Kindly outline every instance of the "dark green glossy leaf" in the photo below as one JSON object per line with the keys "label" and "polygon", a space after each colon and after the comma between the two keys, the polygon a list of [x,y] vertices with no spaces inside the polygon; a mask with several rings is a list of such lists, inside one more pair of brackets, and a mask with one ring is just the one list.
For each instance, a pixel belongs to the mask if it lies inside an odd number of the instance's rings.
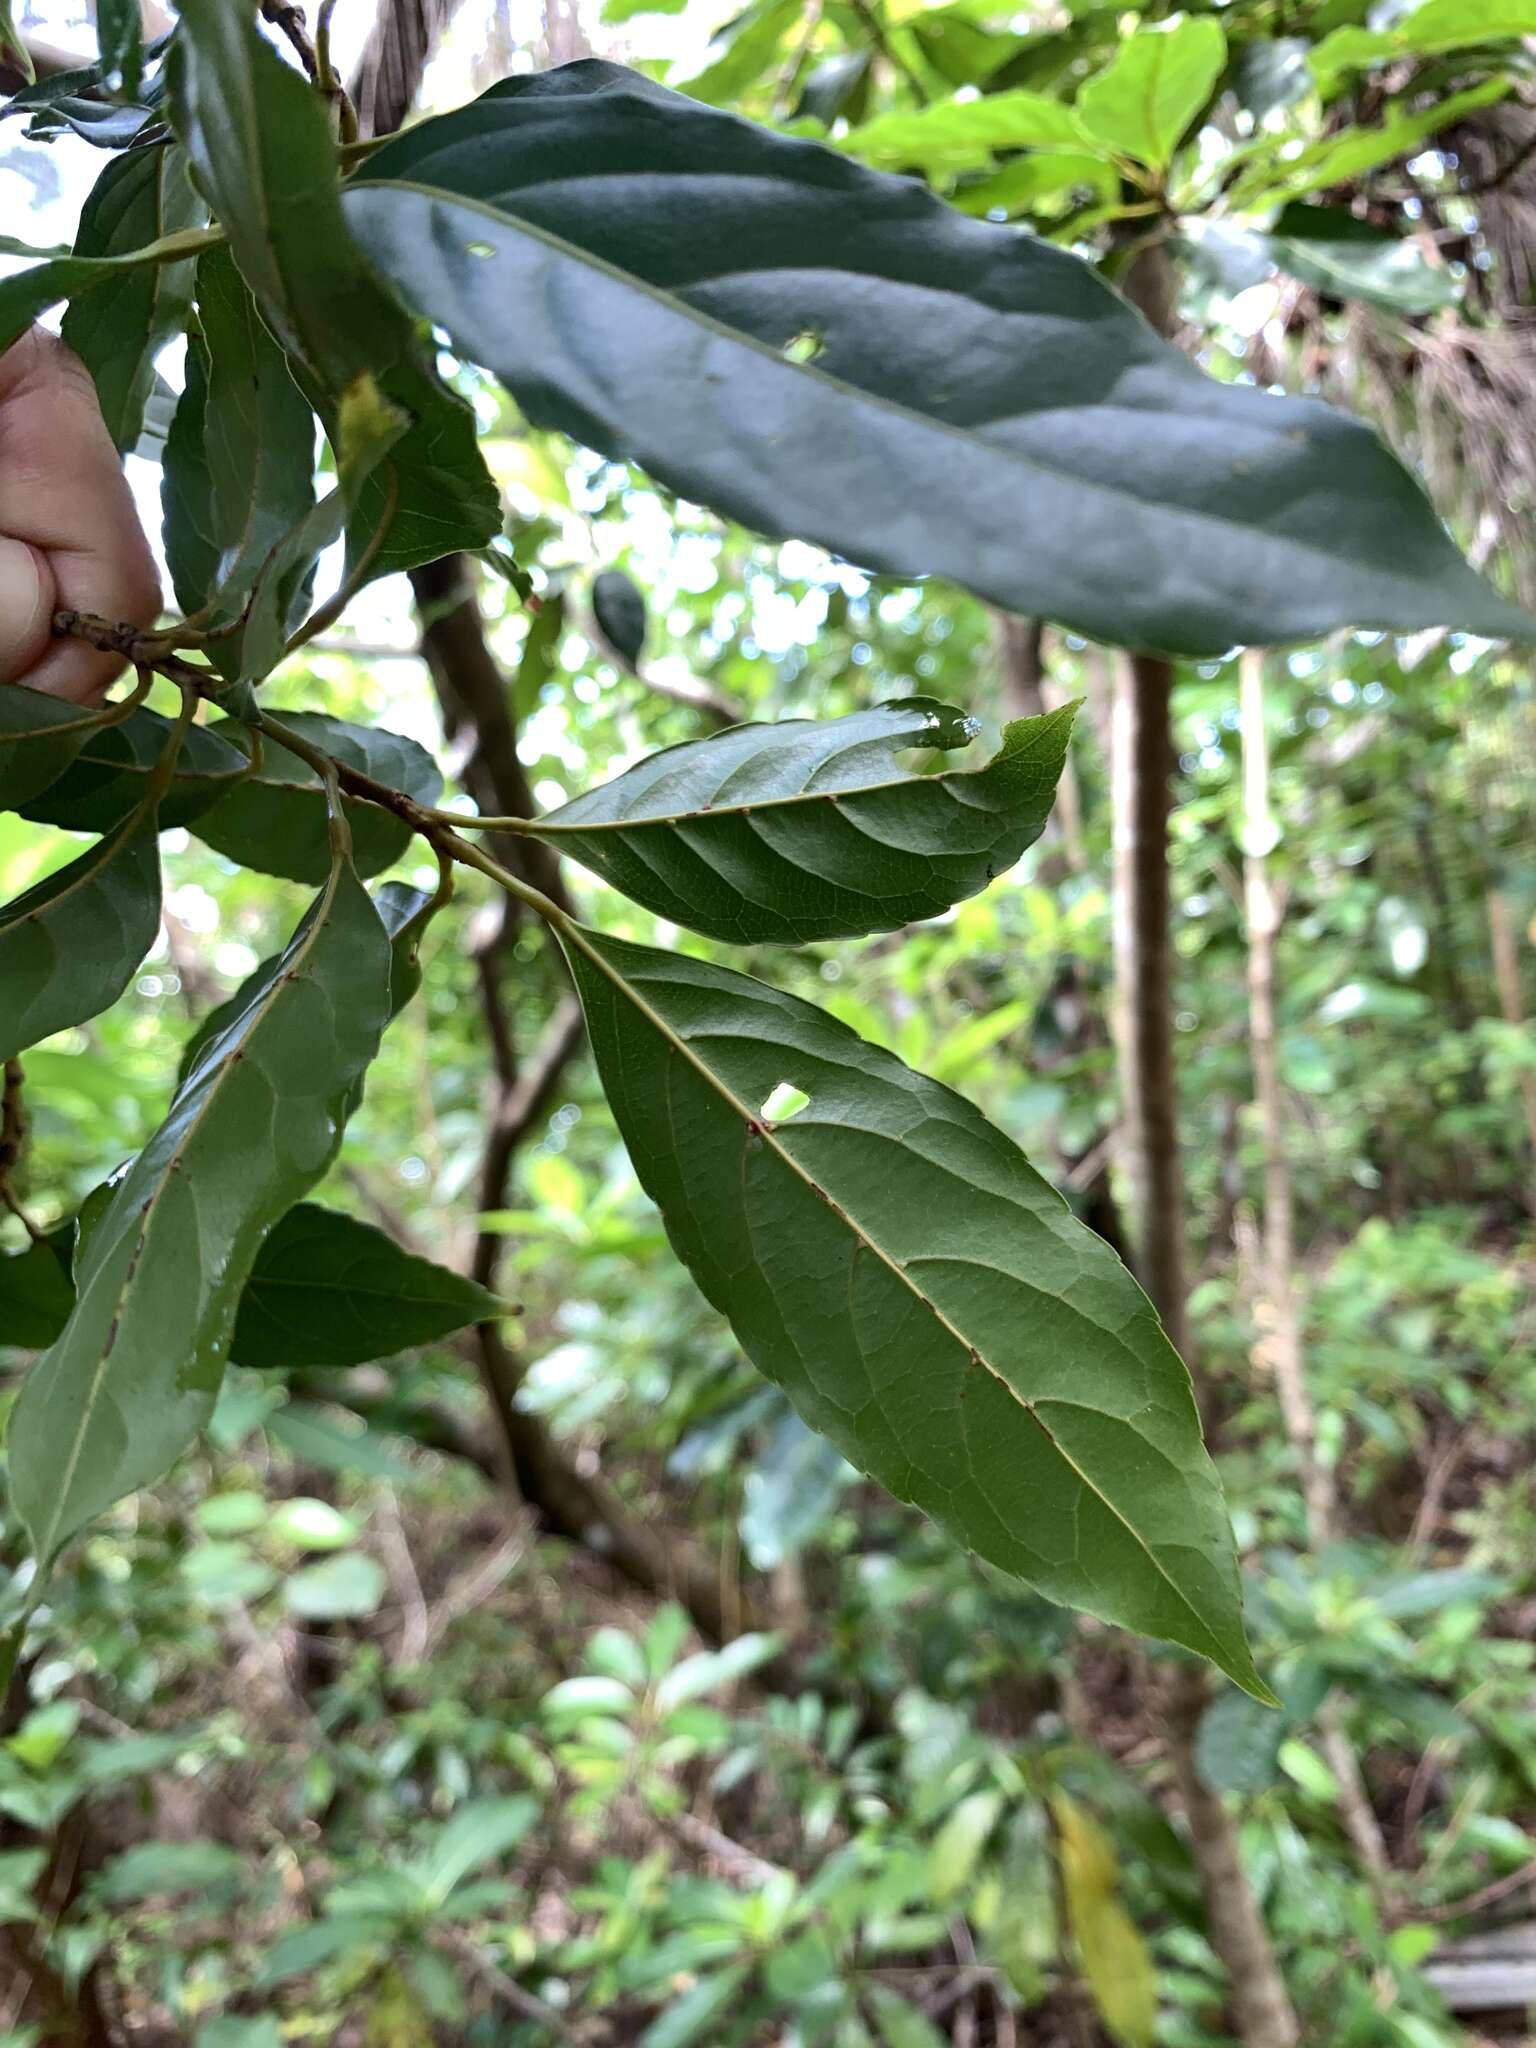
{"label": "dark green glossy leaf", "polygon": [[644,906],[699,931],[734,942],[804,942],[891,929],[941,913],[1012,865],[1044,828],[1063,763],[1074,713],[1065,710],[1010,725],[996,759],[980,769],[925,777],[897,765],[902,749],[963,746],[974,728],[961,714],[928,699],[886,704],[839,720],[741,726],[663,751],[537,821],[537,835],[573,855]]}
{"label": "dark green glossy leaf", "polygon": [[543,689],[555,672],[555,662],[565,622],[566,599],[562,590],[547,591],[532,614],[520,654],[514,689],[514,709],[519,726],[537,709]]}
{"label": "dark green glossy leaf", "polygon": [[[45,311],[59,301],[106,286],[125,288],[135,273],[146,267],[143,263],[124,256],[91,257],[71,255],[53,257],[0,279],[0,352],[4,351]],[[0,236],[0,254],[31,254],[36,253],[8,237]]]}
{"label": "dark green glossy leaf", "polygon": [[[471,409],[441,386],[409,319],[354,246],[341,214],[336,154],[323,106],[301,76],[282,61],[258,33],[252,13],[219,0],[187,0],[171,62],[173,115],[262,316],[305,373],[334,442],[339,440],[338,406],[363,374],[375,376],[383,393],[412,423],[392,456],[401,500],[372,572],[380,575],[451,551],[484,547],[501,528],[499,496],[480,456]],[[348,537],[353,559],[373,536],[383,514],[386,484],[377,476],[364,487]]]}
{"label": "dark green glossy leaf", "polygon": [[[270,737],[263,742],[260,770],[244,779],[195,821],[198,836],[220,853],[246,867],[300,881],[321,880],[329,866],[326,792],[316,770]],[[298,736],[355,768],[429,806],[436,803],[442,792],[442,777],[430,755],[415,742],[380,728],[354,726],[320,713],[287,712],[282,722]],[[346,799],[357,871],[366,877],[400,858],[411,840],[411,827],[389,810]],[[232,720],[219,723],[212,732],[246,745],[245,729]]]}
{"label": "dark green glossy leaf", "polygon": [[[77,831],[109,832],[141,803],[170,736],[171,721],[142,706],[121,723],[95,728],[85,738],[68,768],[44,790],[16,806],[23,817]],[[247,758],[214,732],[194,724],[185,734],[176,771],[160,803],[159,820],[162,829],[186,825],[221,797],[248,768]]]}
{"label": "dark green glossy leaf", "polygon": [[140,103],[125,103],[79,94],[66,94],[37,103],[27,130],[28,138],[52,139],[56,134],[71,133],[98,148],[121,151],[137,141],[159,118],[153,109]]}
{"label": "dark green glossy leaf", "polygon": [[[674,1247],[756,1364],[849,1459],[991,1561],[1057,1601],[1198,1650],[1255,1693],[1263,1693],[1244,1639],[1235,1555],[1217,1480],[1203,1446],[1187,1373],[1133,1279],[1003,1135],[966,1102],[804,1003],[736,973],[570,928],[563,934],[606,1090],[642,1183],[659,1205]],[[769,1104],[784,1083],[810,1098],[789,1120],[775,1123]]]}
{"label": "dark green glossy leaf", "polygon": [[161,897],[157,820],[152,812],[128,818],[116,832],[0,910],[0,1063],[55,1032],[94,1017],[118,1000],[159,932]]}
{"label": "dark green glossy leaf", "polygon": [[[62,336],[91,370],[105,421],[120,452],[135,447],[154,378],[154,354],[185,320],[191,293],[193,263],[137,264],[79,299],[66,311]],[[191,185],[185,151],[168,144],[128,152],[109,161],[85,203],[75,243],[76,257],[120,256],[176,232],[203,226],[208,209]],[[137,22],[137,5],[129,9]]]}
{"label": "dark green glossy leaf", "polygon": [[[201,614],[214,626],[238,617],[271,553],[314,507],[315,415],[289,373],[286,357],[264,325],[227,249],[205,253],[196,270],[201,338],[189,347],[187,384],[169,438],[162,487],[167,553],[182,611]],[[278,649],[303,616],[313,562],[300,555],[274,595],[272,636]],[[213,643],[209,653],[228,676],[242,671],[244,633]]]}
{"label": "dark green glossy leaf", "polygon": [[24,1251],[0,1258],[0,1347],[40,1349],[53,1342],[67,1322],[74,1298],[69,1272],[67,1245],[54,1238],[30,1244]]}
{"label": "dark green glossy leaf", "polygon": [[1234,642],[1312,637],[1340,625],[1459,625],[1495,636],[1534,630],[1463,563],[1418,488],[1368,429],[1323,405],[1214,382],[1162,341],[1077,258],[1037,239],[956,215],[914,185],[702,107],[602,62],[502,82],[467,109],[413,126],[374,156],[343,196],[347,219],[377,262],[471,357],[498,372],[532,418],[648,468],[670,488],[769,534],[802,536],[897,576],[942,572],[1015,611],[1059,619],[1099,638],[1212,654]]}
{"label": "dark green glossy leaf", "polygon": [[289,945],[281,970],[208,1050],[175,1097],[165,1122],[117,1184],[77,1264],[78,1303],[68,1325],[28,1378],[13,1409],[8,1438],[13,1499],[41,1561],[114,1500],[159,1476],[189,1444],[212,1412],[243,1287],[266,1232],[323,1174],[339,1143],[344,1102],[377,1049],[388,1006],[388,943],[376,911],[348,864],[339,863]]}
{"label": "dark green glossy leaf", "polygon": [[132,101],[139,90],[144,56],[140,0],[96,0],[97,43],[104,72],[118,81],[125,99]]}
{"label": "dark green glossy leaf", "polygon": [[647,634],[647,616],[644,596],[629,577],[620,570],[604,570],[595,577],[592,586],[592,604],[595,621],[612,650],[631,673],[638,670]]}
{"label": "dark green glossy leaf", "polygon": [[1284,208],[1271,233],[1262,238],[1277,265],[1329,297],[1373,304],[1394,312],[1425,315],[1455,303],[1458,287],[1446,268],[1428,262],[1421,242],[1382,233],[1343,208],[1294,204]]}
{"label": "dark green glossy leaf", "polygon": [[[419,948],[426,913],[433,900],[425,893],[399,881],[384,882],[372,897],[390,943],[390,989],[389,1018],[391,1022],[419,990],[421,979]],[[182,1050],[177,1072],[177,1085],[181,1087],[211,1041],[223,1032],[270,982],[282,966],[283,954],[274,955],[259,963],[227,1000],[208,1012]]]}
{"label": "dark green glossy leaf", "polygon": [[100,718],[91,709],[15,685],[0,688],[0,809],[13,809],[50,786],[63,774]]}
{"label": "dark green glossy leaf", "polygon": [[263,1245],[240,1303],[232,1349],[234,1362],[253,1367],[348,1366],[394,1355],[506,1312],[495,1296],[469,1279],[403,1250],[378,1228],[318,1205],[300,1203],[281,1220]]}

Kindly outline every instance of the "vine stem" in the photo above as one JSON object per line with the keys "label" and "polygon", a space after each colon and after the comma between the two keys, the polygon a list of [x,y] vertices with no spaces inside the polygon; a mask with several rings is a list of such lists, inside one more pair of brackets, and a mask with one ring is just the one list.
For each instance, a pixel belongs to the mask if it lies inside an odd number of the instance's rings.
{"label": "vine stem", "polygon": [[327,781],[348,793],[393,812],[427,839],[441,861],[454,862],[476,869],[526,905],[559,932],[573,929],[574,921],[549,895],[523,880],[447,826],[444,821],[454,816],[419,805],[409,796],[344,763],[291,730],[280,719],[264,712],[242,721],[302,759]]}
{"label": "vine stem", "polygon": [[[299,735],[271,713],[231,714],[251,732],[254,745],[264,737],[278,743],[315,770],[327,788],[333,840],[346,829],[340,796],[343,792],[392,812],[428,841],[443,863],[456,863],[478,870],[537,914],[558,933],[572,930],[576,922],[548,894],[517,876],[452,828],[463,822],[509,830],[529,829],[532,820],[463,819],[457,814],[421,805],[405,793],[343,762]],[[183,694],[182,731],[199,699],[219,699],[213,672],[173,655],[152,637],[88,613],[61,611],[54,615],[53,630],[132,657],[140,669],[140,686],[131,703],[142,697],[148,672],[155,669],[177,683]]]}

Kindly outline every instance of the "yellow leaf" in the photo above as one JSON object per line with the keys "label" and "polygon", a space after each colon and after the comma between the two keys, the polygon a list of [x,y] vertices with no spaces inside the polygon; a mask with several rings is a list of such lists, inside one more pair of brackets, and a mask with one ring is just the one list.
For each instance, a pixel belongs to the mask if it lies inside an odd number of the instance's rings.
{"label": "yellow leaf", "polygon": [[1157,2012],[1156,1984],[1152,1959],[1145,1943],[1116,1896],[1118,1868],[1112,1844],[1094,1819],[1065,1794],[1056,1793],[1052,1801],[1064,1898],[1083,1976],[1106,2027],[1124,2048],[1152,2048]]}

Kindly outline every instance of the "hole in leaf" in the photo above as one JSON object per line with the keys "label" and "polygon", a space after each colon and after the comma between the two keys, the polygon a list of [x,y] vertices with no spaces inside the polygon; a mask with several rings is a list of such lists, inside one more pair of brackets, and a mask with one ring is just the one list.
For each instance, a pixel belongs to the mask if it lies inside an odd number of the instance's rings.
{"label": "hole in leaf", "polygon": [[779,1081],[764,1100],[758,1113],[765,1123],[781,1123],[795,1116],[809,1104],[809,1096],[789,1081]]}
{"label": "hole in leaf", "polygon": [[495,257],[496,251],[493,245],[483,240],[473,240],[465,243],[464,250],[467,255],[480,259],[489,259]]}
{"label": "hole in leaf", "polygon": [[786,341],[782,346],[781,352],[788,360],[799,363],[813,362],[825,349],[825,338],[812,330],[805,330]]}

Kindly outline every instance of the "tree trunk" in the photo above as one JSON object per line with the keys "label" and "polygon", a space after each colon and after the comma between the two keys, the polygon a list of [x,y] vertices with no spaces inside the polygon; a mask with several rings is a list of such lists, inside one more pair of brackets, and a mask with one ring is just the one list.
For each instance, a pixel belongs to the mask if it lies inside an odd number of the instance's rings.
{"label": "tree trunk", "polygon": [[[1249,648],[1241,658],[1240,722],[1243,770],[1244,877],[1247,930],[1250,1053],[1263,1156],[1262,1245],[1256,1319],[1261,1339],[1257,1354],[1273,1372],[1283,1422],[1303,1487],[1309,1547],[1318,1552],[1333,1538],[1337,1504],[1332,1473],[1317,1455],[1315,1415],[1305,1371],[1295,1275],[1294,1200],[1281,1079],[1275,950],[1284,912],[1268,861],[1278,836],[1269,798],[1269,760],[1262,651]],[[1329,1698],[1318,1713],[1322,1747],[1339,1786],[1341,1817],[1382,1907],[1391,1863],[1360,1764],[1335,1700]]]}
{"label": "tree trunk", "polygon": [[[1524,1025],[1525,1017],[1515,918],[1508,897],[1496,886],[1488,887],[1485,903],[1500,1009],[1505,1022],[1516,1027]],[[1536,1075],[1526,1068],[1520,1076],[1520,1087],[1533,1166],[1536,1169]],[[1536,1215],[1536,1174],[1528,1182],[1526,1199],[1532,1213]]]}
{"label": "tree trunk", "polygon": [[[1187,1313],[1185,1207],[1173,1049],[1174,1022],[1168,838],[1173,754],[1171,730],[1172,664],[1154,656],[1126,656],[1118,666],[1112,717],[1113,858],[1116,1019],[1126,1143],[1139,1274],[1175,1347],[1191,1362]],[[1243,1866],[1235,1819],[1199,1774],[1195,1739],[1209,1689],[1204,1666],[1180,1663],[1170,1670],[1164,1698],[1168,1752],[1201,1881],[1211,1939],[1227,1971],[1231,2007],[1244,2048],[1297,2048],[1301,2033],[1264,1922]]]}

